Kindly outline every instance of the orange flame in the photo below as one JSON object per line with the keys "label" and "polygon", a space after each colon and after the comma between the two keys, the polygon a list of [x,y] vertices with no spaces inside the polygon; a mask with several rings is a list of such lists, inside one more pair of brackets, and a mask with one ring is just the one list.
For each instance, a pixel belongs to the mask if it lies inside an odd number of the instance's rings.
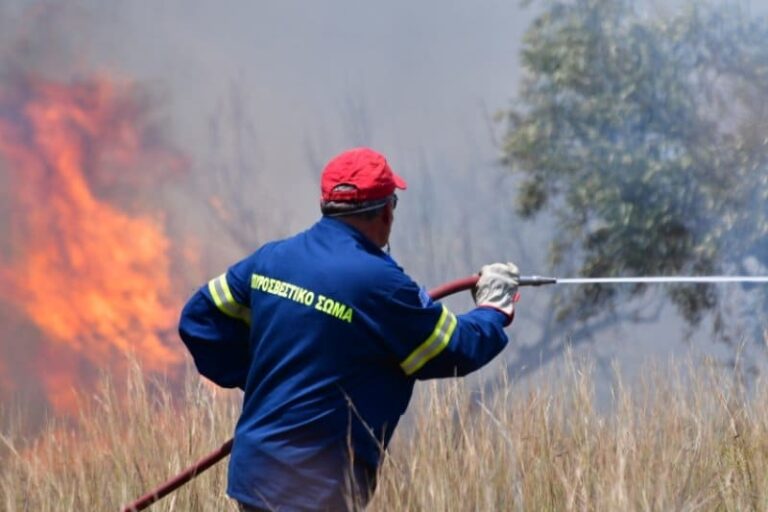
{"label": "orange flame", "polygon": [[[122,183],[143,166],[154,166],[161,151],[154,147],[143,121],[146,114],[128,86],[120,86],[105,78],[70,85],[32,77],[21,86],[3,89],[0,84],[0,154],[9,172],[13,204],[10,232],[10,257],[0,265],[0,296],[27,315],[55,347],[41,352],[37,366],[49,400],[57,411],[73,410],[75,389],[81,382],[76,360],[81,357],[99,369],[117,362],[124,351],[134,351],[148,370],[164,370],[181,361],[182,351],[167,341],[175,328],[179,305],[171,283],[170,243],[164,232],[162,217],[130,214],[97,197],[93,184]],[[175,164],[166,158],[166,168]]]}

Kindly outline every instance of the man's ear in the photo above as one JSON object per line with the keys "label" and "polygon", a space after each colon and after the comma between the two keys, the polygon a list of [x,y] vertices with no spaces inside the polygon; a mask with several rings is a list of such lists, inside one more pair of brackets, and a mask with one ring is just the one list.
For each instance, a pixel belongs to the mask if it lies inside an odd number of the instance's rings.
{"label": "man's ear", "polygon": [[392,203],[388,203],[382,210],[381,216],[383,221],[388,225],[393,222],[393,207]]}

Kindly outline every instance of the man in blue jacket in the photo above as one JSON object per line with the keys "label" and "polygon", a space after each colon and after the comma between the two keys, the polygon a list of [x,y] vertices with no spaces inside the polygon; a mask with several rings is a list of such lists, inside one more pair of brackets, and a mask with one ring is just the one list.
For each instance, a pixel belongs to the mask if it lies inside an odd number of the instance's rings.
{"label": "man in blue jacket", "polygon": [[181,315],[180,334],[201,374],[223,387],[238,387],[244,390],[243,410],[236,427],[229,468],[228,494],[239,502],[242,510],[355,510],[364,506],[372,494],[381,456],[407,406],[416,380],[466,375],[487,363],[508,343],[504,328],[513,320],[518,274],[515,265],[499,263],[483,267],[474,295],[478,308],[459,316],[432,299],[381,249],[387,246],[397,203],[396,189],[406,189],[406,182],[392,171],[383,155],[365,147],[343,152],[329,162],[323,171],[321,205],[323,216],[313,227],[288,239],[268,243],[201,288],[187,303]]}

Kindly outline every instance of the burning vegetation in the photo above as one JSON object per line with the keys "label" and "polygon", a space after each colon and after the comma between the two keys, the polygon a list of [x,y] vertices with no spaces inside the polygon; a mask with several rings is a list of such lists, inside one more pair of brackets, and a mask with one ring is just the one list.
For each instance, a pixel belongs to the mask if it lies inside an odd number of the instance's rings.
{"label": "burning vegetation", "polygon": [[93,380],[99,368],[118,366],[125,352],[132,351],[150,371],[166,371],[182,361],[182,351],[174,343],[176,318],[181,298],[172,291],[171,244],[161,214],[147,213],[131,199],[131,193],[155,186],[182,166],[180,157],[158,142],[147,103],[135,87],[103,77],[65,83],[37,76],[24,76],[0,82],[0,172],[4,179],[7,215],[0,228],[7,230],[0,258],[0,304],[36,327],[42,340],[19,348],[27,340],[13,339],[6,329],[0,339],[4,351],[13,347],[22,368],[0,367],[0,394],[7,395],[19,375],[33,374],[42,385],[42,392],[58,413],[76,407],[74,390]]}

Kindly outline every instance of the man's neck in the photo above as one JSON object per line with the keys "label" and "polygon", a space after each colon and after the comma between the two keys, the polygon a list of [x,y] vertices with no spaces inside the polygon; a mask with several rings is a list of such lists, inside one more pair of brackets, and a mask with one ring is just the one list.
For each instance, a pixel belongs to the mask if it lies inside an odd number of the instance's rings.
{"label": "man's neck", "polygon": [[332,217],[352,227],[358,231],[372,243],[380,248],[387,244],[385,240],[382,244],[379,235],[378,235],[376,226],[373,221],[356,217],[350,217],[338,216],[340,217]]}

